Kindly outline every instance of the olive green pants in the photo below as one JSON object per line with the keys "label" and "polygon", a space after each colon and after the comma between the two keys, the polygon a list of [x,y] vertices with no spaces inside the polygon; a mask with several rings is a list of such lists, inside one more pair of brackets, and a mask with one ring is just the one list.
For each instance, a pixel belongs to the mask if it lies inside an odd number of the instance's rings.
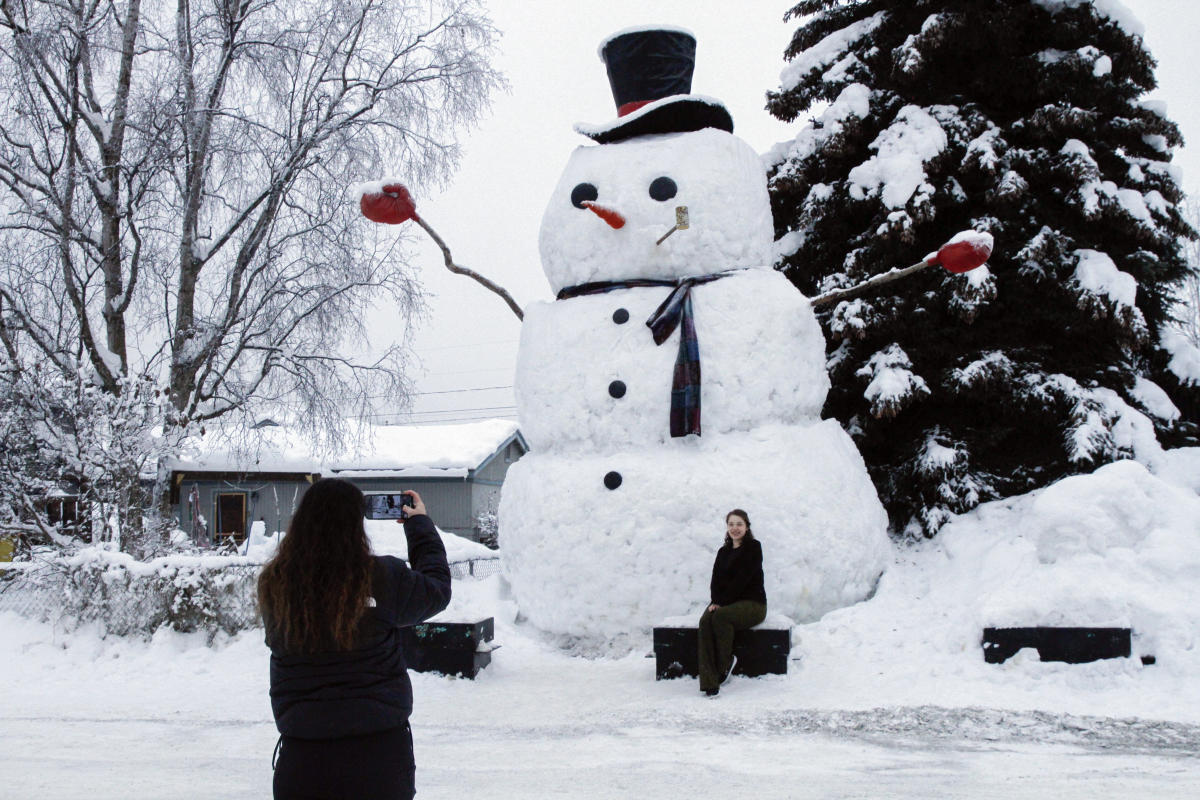
{"label": "olive green pants", "polygon": [[735,631],[752,627],[764,621],[767,609],[766,605],[754,601],[744,600],[710,611],[706,609],[699,622],[698,639],[698,661],[700,688],[703,692],[718,688],[729,669],[732,662],[733,643]]}

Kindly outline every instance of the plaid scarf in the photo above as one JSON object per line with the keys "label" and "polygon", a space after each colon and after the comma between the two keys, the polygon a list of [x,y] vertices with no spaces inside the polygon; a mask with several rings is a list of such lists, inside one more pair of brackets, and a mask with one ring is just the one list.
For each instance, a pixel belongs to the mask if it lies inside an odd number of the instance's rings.
{"label": "plaid scarf", "polygon": [[558,293],[557,299],[562,300],[584,295],[603,293],[619,289],[654,286],[674,287],[672,291],[646,321],[656,345],[662,345],[678,327],[680,331],[679,346],[673,372],[670,414],[670,435],[675,438],[701,434],[701,371],[698,342],[690,293],[693,286],[714,281],[733,272],[724,272],[674,281],[650,279],[593,282],[565,288]]}

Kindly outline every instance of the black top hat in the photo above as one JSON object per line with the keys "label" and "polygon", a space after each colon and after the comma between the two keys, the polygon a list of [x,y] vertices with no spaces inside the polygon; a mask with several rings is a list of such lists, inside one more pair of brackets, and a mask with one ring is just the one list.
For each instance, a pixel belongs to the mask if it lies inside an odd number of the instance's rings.
{"label": "black top hat", "polygon": [[696,39],[685,29],[656,26],[619,31],[600,44],[599,55],[606,65],[610,84],[618,112],[618,119],[600,125],[576,124],[575,130],[599,143],[610,143],[642,135],[694,131],[709,127],[733,132],[733,120],[724,105],[718,100],[690,93],[695,59]]}

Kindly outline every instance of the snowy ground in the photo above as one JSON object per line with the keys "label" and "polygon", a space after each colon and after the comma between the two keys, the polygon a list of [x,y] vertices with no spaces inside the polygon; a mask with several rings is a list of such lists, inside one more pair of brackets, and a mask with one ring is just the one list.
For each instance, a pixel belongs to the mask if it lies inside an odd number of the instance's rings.
{"label": "snowy ground", "polygon": [[[765,798],[996,797],[1200,797],[1200,451],[1176,451],[1151,471],[1133,462],[1119,463],[1028,496],[982,507],[949,525],[934,543],[898,552],[873,599],[794,629],[789,675],[735,680],[711,701],[689,680],[656,682],[649,648],[622,658],[584,660],[564,653],[516,619],[501,578],[456,583],[452,613],[493,615],[500,649],[476,682],[414,674],[417,707],[414,718],[420,797],[584,798],[748,796]],[[91,629],[68,631],[0,614],[0,683],[6,690],[0,713],[0,748],[6,763],[0,798],[248,798],[269,796],[274,733],[267,697],[267,653],[255,631],[205,647],[204,638],[163,632],[149,642],[98,637]],[[1041,661],[1025,651],[1002,665],[986,665],[978,645],[982,624],[1068,624],[1132,624],[1136,657],[1075,666]],[[1144,667],[1136,656],[1152,652],[1159,663]]]}
{"label": "snowy ground", "polygon": [[[654,682],[652,661],[640,656],[597,661],[569,658],[501,622],[495,662],[474,682],[414,674],[418,709],[413,720],[422,797],[593,798],[709,796],[713,789],[765,798],[808,797],[1193,797],[1200,787],[1200,726],[1184,722],[1108,717],[1107,691],[1076,691],[1067,705],[1092,706],[1093,715],[1061,714],[1047,683],[1061,683],[1068,667],[1030,662],[996,670],[1011,700],[1024,687],[1030,696],[1011,705],[1045,705],[1049,711],[1007,711],[979,706],[949,708],[966,687],[954,686],[940,705],[936,680],[917,682],[907,702],[897,702],[895,682],[852,670],[840,676],[798,662],[789,676],[734,680],[715,701],[700,696],[693,681]],[[0,796],[16,798],[247,798],[269,796],[270,754],[276,738],[267,704],[266,655],[256,635],[243,635],[210,649],[198,638],[162,633],[148,644],[99,639],[86,631],[57,636],[46,628],[6,615],[0,624],[11,654],[0,671],[10,691],[0,714],[0,748],[8,765]],[[1084,668],[1089,683],[1132,690],[1151,673],[1112,664]],[[497,577],[471,587],[475,595],[496,595]]]}

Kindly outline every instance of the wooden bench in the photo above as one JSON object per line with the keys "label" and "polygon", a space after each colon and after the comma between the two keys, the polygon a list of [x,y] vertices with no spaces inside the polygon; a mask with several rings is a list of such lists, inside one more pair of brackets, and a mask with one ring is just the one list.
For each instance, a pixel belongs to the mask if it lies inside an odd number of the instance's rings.
{"label": "wooden bench", "polygon": [[[1070,663],[1084,663],[1107,658],[1127,657],[1131,656],[1131,628],[1049,627],[1022,627],[1004,628],[988,627],[983,630],[982,646],[986,663],[1002,663],[1023,648],[1036,648],[1042,661],[1054,661]],[[1154,656],[1142,656],[1142,662],[1148,664],[1154,663]]]}
{"label": "wooden bench", "polygon": [[433,619],[401,630],[408,669],[419,672],[433,672],[472,679],[491,662],[491,651],[497,648],[488,644],[494,639],[494,618],[488,617],[476,621],[462,622]]}
{"label": "wooden bench", "polygon": [[[753,677],[769,674],[786,674],[791,646],[791,621],[780,615],[769,615],[763,623],[750,629],[735,632],[733,652],[737,661],[732,674]],[[698,676],[698,613],[693,617],[677,617],[665,620],[653,629],[653,649],[656,662],[656,680]]]}

